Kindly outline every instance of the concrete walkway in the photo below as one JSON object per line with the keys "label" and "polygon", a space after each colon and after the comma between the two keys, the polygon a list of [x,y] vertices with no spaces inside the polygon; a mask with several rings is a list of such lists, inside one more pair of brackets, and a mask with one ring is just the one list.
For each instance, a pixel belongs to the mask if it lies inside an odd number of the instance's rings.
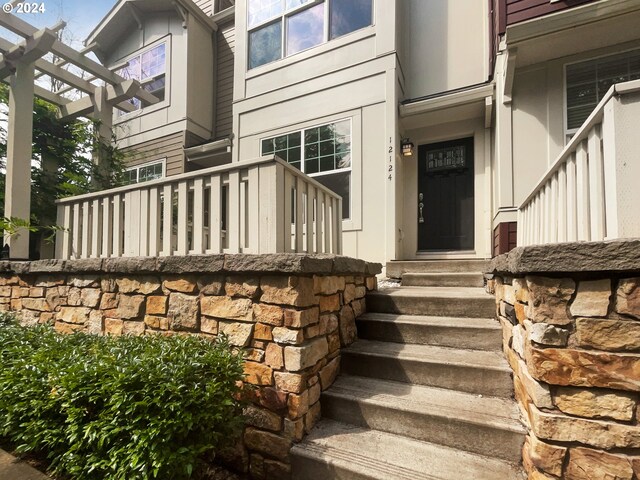
{"label": "concrete walkway", "polygon": [[0,449],[0,479],[5,480],[51,480],[50,478],[32,467],[16,458],[5,451]]}

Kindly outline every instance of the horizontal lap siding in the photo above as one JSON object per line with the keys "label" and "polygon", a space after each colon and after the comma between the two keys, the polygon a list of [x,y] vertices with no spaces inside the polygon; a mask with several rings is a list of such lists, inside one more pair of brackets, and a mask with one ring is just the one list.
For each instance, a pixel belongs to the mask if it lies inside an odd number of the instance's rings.
{"label": "horizontal lap siding", "polygon": [[232,133],[232,114],[233,92],[234,59],[235,41],[235,27],[233,21],[221,26],[218,32],[217,51],[216,110],[216,138],[220,138],[228,136]]}
{"label": "horizontal lap siding", "polygon": [[213,0],[194,0],[195,4],[199,6],[206,14],[210,16],[213,15]]}
{"label": "horizontal lap siding", "polygon": [[143,164],[166,158],[166,175],[170,176],[184,173],[184,132],[177,132],[177,133],[143,143],[124,149],[126,166],[129,167]]}
{"label": "horizontal lap siding", "polygon": [[520,22],[543,16],[552,13],[578,6],[596,0],[567,0],[551,3],[550,0],[506,0],[506,5],[507,25],[511,25]]}

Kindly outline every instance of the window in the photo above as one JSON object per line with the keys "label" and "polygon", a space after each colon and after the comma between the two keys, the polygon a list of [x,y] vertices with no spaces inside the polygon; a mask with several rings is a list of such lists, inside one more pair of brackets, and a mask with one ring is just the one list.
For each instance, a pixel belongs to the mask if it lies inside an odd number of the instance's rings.
{"label": "window", "polygon": [[124,173],[124,182],[126,185],[130,184],[139,183],[162,178],[165,176],[164,167],[165,169],[165,161],[159,161],[128,168]]}
{"label": "window", "polygon": [[371,25],[373,17],[373,0],[248,0],[249,57],[248,62],[249,69],[263,65],[294,54]]}
{"label": "window", "polygon": [[567,116],[566,125],[568,134],[574,133],[585,121],[612,85],[618,83],[640,78],[640,50],[605,57],[569,65],[566,68],[566,90]]}
{"label": "window", "polygon": [[343,219],[349,219],[351,211],[350,203],[351,163],[351,123],[349,119],[337,122],[310,128],[262,140],[261,145],[262,155],[275,154],[342,197],[343,201]]}
{"label": "window", "polygon": [[[158,45],[146,50],[127,60],[128,65],[116,72],[126,79],[133,79],[138,81],[142,84],[144,88],[162,101],[165,97],[166,69],[166,44],[162,43]],[[133,98],[127,101],[132,104],[137,110],[147,106],[137,98]],[[121,116],[127,112],[120,112]]]}

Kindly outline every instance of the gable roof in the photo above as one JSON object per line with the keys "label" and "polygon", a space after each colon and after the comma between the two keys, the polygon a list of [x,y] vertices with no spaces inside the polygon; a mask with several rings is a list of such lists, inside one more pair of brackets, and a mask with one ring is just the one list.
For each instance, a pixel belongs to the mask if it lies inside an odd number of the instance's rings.
{"label": "gable roof", "polygon": [[126,32],[133,28],[138,28],[140,19],[146,14],[165,12],[171,12],[178,13],[179,8],[189,14],[193,15],[212,30],[216,30],[216,26],[213,20],[208,16],[191,0],[119,0],[105,16],[84,41],[85,45],[98,44],[94,51],[100,59],[102,53],[110,51],[113,45],[119,41]]}

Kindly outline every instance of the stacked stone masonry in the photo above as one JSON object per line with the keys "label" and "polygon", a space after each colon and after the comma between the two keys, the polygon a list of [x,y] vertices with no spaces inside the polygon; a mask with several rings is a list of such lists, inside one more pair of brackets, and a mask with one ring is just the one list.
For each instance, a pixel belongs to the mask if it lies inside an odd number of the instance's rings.
{"label": "stacked stone masonry", "polygon": [[[527,254],[526,250],[514,252],[509,264],[504,258],[494,261],[494,272],[489,277],[487,289],[496,297],[496,314],[503,328],[504,352],[514,372],[515,393],[528,434],[523,450],[523,464],[530,480],[566,479],[571,480],[639,480],[640,476],[640,270],[640,261],[631,262],[628,271],[607,270],[606,258],[599,258],[597,266],[588,271],[583,264],[565,272],[545,271],[539,266],[531,265],[532,274],[523,273],[522,256]],[[547,262],[551,264],[555,254],[562,255],[562,249],[548,251]],[[515,263],[518,273],[514,274],[504,267]],[[602,243],[602,249],[611,247]]]}
{"label": "stacked stone masonry", "polygon": [[191,334],[211,338],[224,333],[233,346],[245,349],[245,382],[252,385],[243,440],[225,459],[236,469],[255,479],[281,479],[290,477],[289,452],[293,442],[299,442],[320,419],[320,394],[332,384],[340,370],[340,350],[356,339],[355,318],[365,311],[365,294],[375,288],[380,266],[342,257],[287,255],[228,255],[224,256],[93,260],[60,262],[0,263],[0,310],[19,312],[24,324],[50,323],[61,333],[82,332],[111,335],[156,335]]}

